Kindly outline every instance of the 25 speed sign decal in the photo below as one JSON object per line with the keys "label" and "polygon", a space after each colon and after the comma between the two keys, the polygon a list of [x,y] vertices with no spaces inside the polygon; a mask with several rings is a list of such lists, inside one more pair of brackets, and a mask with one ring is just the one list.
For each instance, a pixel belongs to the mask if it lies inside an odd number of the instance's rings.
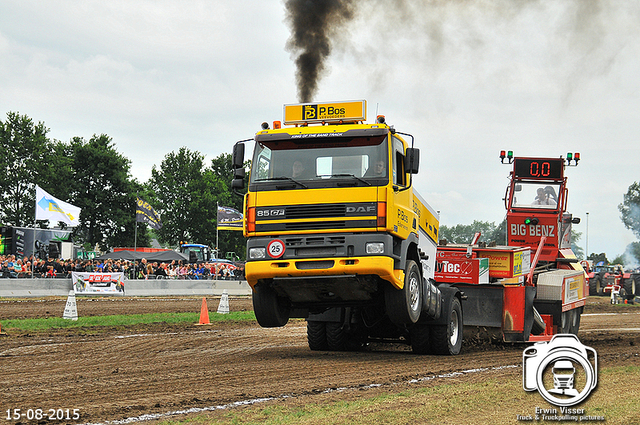
{"label": "25 speed sign decal", "polygon": [[277,239],[270,241],[267,247],[267,251],[269,255],[273,258],[279,258],[284,254],[285,250],[285,246],[283,241],[278,239]]}

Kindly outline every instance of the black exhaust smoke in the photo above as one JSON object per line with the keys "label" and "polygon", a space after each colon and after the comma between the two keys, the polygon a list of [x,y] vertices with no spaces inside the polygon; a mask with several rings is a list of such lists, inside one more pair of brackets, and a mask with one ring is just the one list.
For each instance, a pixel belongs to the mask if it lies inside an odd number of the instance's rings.
{"label": "black exhaust smoke", "polygon": [[300,102],[311,102],[317,90],[319,80],[325,68],[325,60],[329,56],[332,47],[331,43],[332,37],[339,37],[339,30],[342,25],[351,20],[354,14],[354,0],[285,0],[286,19],[291,25],[292,33],[285,48],[295,56],[298,97]]}

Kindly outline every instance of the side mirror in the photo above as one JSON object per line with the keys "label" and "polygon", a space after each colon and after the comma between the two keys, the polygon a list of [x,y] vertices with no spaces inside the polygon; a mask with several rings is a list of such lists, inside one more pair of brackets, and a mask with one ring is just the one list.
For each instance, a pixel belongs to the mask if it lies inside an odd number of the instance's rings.
{"label": "side mirror", "polygon": [[235,191],[239,190],[244,189],[244,179],[246,173],[244,167],[244,154],[245,148],[244,143],[239,142],[234,145],[233,150],[232,156],[233,178],[231,185],[231,188]]}
{"label": "side mirror", "polygon": [[419,149],[415,148],[406,148],[405,165],[405,173],[417,174],[419,169]]}
{"label": "side mirror", "polygon": [[243,143],[236,143],[234,146],[233,150],[232,159],[232,165],[234,169],[243,168],[244,166],[244,155],[245,147]]}
{"label": "side mirror", "polygon": [[231,188],[234,190],[240,190],[244,189],[244,179],[242,178],[234,178],[231,183]]}
{"label": "side mirror", "polygon": [[573,224],[579,224],[581,221],[582,220],[578,217],[574,217],[574,219],[573,217],[571,221],[572,223]]}

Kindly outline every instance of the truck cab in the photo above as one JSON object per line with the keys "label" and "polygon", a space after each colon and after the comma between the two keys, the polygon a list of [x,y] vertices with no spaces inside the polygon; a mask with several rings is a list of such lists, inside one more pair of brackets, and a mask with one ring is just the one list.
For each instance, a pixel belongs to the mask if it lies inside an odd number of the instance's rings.
{"label": "truck cab", "polygon": [[[291,317],[307,318],[309,344],[312,349],[342,349],[372,338],[409,338],[409,329],[420,320],[435,319],[440,316],[442,293],[429,282],[434,275],[439,222],[438,214],[414,189],[411,178],[418,172],[419,151],[413,147],[413,136],[395,131],[381,115],[373,123],[366,124],[366,101],[284,105],[284,126],[276,120],[272,127],[264,123],[253,139],[238,142],[233,149],[234,188],[242,189],[244,180],[244,143],[255,141],[247,192],[244,196],[244,234],[247,238],[246,278],[253,291],[254,310],[259,324],[266,327],[284,326]],[[452,290],[447,300],[459,293]]]}

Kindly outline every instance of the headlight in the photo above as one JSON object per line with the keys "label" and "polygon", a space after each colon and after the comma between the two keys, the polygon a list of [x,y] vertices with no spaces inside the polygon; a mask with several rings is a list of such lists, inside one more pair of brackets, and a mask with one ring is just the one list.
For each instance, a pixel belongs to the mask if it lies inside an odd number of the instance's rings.
{"label": "headlight", "polygon": [[370,242],[365,244],[365,250],[367,254],[383,254],[384,252],[384,243],[382,242]]}
{"label": "headlight", "polygon": [[266,256],[266,248],[262,247],[259,247],[255,248],[250,248],[249,251],[249,258],[255,260],[260,259],[264,259]]}

